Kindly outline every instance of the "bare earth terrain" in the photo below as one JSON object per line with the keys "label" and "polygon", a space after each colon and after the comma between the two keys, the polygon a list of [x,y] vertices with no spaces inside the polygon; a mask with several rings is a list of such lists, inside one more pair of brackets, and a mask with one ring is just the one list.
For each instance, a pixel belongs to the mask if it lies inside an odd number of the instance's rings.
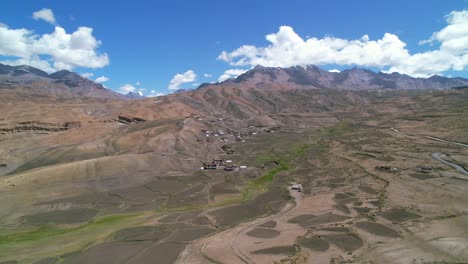
{"label": "bare earth terrain", "polygon": [[[131,101],[84,97],[80,99],[49,96],[25,98],[11,89],[1,89],[0,116],[0,263],[250,263],[468,263],[468,93],[466,89],[430,91],[387,90],[359,91],[284,88],[260,89],[228,85],[210,86],[170,96]],[[301,183],[303,192],[291,190],[292,183]]]}

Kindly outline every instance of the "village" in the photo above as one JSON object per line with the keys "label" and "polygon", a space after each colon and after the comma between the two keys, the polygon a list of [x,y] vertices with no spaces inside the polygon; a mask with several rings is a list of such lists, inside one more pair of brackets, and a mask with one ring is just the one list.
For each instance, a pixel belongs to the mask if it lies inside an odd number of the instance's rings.
{"label": "village", "polygon": [[[249,126],[242,131],[238,131],[230,129],[217,128],[211,129],[205,129],[199,130],[204,138],[206,143],[241,143],[245,142],[247,138],[263,133],[273,133],[281,129],[279,126],[271,127]],[[237,164],[231,159],[214,158],[210,161],[203,161],[200,170],[211,170],[224,169],[224,171],[239,171],[247,169],[247,165]],[[232,155],[236,153],[230,144],[223,144],[220,148],[224,151],[224,155]],[[221,118],[214,120],[208,120],[211,124],[216,122],[223,123],[227,120]],[[198,117],[199,122],[204,120],[202,118]]]}

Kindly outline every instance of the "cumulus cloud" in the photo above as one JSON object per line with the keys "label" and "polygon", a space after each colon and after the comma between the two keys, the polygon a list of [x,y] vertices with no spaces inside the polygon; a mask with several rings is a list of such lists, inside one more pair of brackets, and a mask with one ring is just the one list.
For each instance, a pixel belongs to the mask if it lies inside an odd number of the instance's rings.
{"label": "cumulus cloud", "polygon": [[133,86],[129,84],[124,84],[126,85],[121,86],[118,91],[118,92],[122,94],[126,94],[130,92],[135,92],[136,90],[137,89]]}
{"label": "cumulus cloud", "polygon": [[138,86],[142,85],[141,84],[140,81],[137,81],[135,85]]}
{"label": "cumulus cloud", "polygon": [[32,31],[24,28],[16,29],[11,29],[4,25],[0,27],[0,56],[4,56],[13,57],[13,59],[5,60],[0,62],[15,65],[27,64],[51,72],[64,69],[71,70],[76,67],[93,68],[100,68],[109,64],[109,59],[107,53],[99,53],[97,50],[102,43],[93,36],[93,29],[88,27],[80,27],[71,34],[66,32],[64,28],[56,26],[54,31],[49,34],[37,35]]}
{"label": "cumulus cloud", "polygon": [[181,88],[180,86],[185,83],[190,83],[195,81],[197,76],[193,70],[189,70],[181,74],[180,73],[176,74],[170,82],[168,88],[170,90],[177,90]]}
{"label": "cumulus cloud", "polygon": [[231,78],[235,78],[240,75],[246,72],[248,70],[240,69],[230,69],[228,70],[227,70],[218,78],[218,82],[222,82],[226,80]]}
{"label": "cumulus cloud", "polygon": [[267,35],[266,39],[270,44],[265,47],[258,47],[250,45],[244,45],[230,52],[224,51],[217,58],[235,66],[249,66],[260,65],[272,67],[286,67],[311,64],[324,65],[328,64],[343,65],[353,65],[379,68],[388,72],[398,72],[420,77],[424,77],[450,70],[463,71],[468,65],[468,10],[451,12],[446,18],[447,26],[440,31],[434,33],[431,38],[419,44],[438,43],[440,48],[424,52],[411,54],[406,47],[406,43],[399,39],[397,35],[386,32],[381,39],[371,40],[367,34],[360,38],[352,40],[327,36],[323,38],[314,38],[304,39],[294,32],[293,28],[288,26],[281,26],[278,32]]}
{"label": "cumulus cloud", "polygon": [[92,73],[86,72],[88,73],[82,73],[81,76],[85,78],[89,78],[88,79],[94,76],[94,74]]}
{"label": "cumulus cloud", "polygon": [[110,80],[108,77],[104,76],[101,76],[99,77],[94,81],[98,83],[102,83],[106,82]]}
{"label": "cumulus cloud", "polygon": [[205,73],[202,75],[206,78],[211,78],[212,76],[212,74],[206,73]]}
{"label": "cumulus cloud", "polygon": [[40,10],[33,13],[33,19],[38,20],[43,20],[51,24],[56,25],[56,22],[53,11],[50,9],[44,8]]}

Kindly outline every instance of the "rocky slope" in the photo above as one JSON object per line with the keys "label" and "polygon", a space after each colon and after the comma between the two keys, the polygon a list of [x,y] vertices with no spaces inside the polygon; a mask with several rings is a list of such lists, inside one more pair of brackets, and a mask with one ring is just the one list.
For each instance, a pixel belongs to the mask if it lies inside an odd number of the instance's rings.
{"label": "rocky slope", "polygon": [[0,90],[8,90],[15,93],[20,96],[52,96],[62,98],[71,98],[90,97],[106,99],[126,99],[126,97],[103,87],[103,86],[85,78],[76,73],[64,70],[49,74],[36,68],[29,66],[12,66],[0,64]]}

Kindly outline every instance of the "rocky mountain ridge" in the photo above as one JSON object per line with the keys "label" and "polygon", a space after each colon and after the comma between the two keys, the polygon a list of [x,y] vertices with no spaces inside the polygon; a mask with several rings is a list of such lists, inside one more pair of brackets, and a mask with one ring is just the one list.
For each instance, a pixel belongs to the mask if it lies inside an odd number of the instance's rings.
{"label": "rocky mountain ridge", "polygon": [[[299,89],[328,88],[351,90],[400,89],[446,89],[465,86],[468,86],[468,79],[458,77],[456,78],[451,78],[435,75],[428,78],[416,78],[408,75],[397,73],[386,73],[380,72],[376,73],[370,70],[359,68],[348,69],[340,72],[330,72],[313,65],[303,67],[298,66],[287,68],[257,66],[234,79],[230,79],[215,85],[227,85],[266,88],[273,85],[280,85],[284,87]],[[201,87],[207,86],[206,84]]]}
{"label": "rocky mountain ridge", "polygon": [[96,83],[76,73],[64,70],[49,74],[39,69],[27,65],[15,66],[5,65],[0,63],[0,89],[13,90],[20,95],[28,95],[51,96],[62,98],[91,97],[105,99],[128,99],[123,95],[119,94],[106,88],[101,84]]}

